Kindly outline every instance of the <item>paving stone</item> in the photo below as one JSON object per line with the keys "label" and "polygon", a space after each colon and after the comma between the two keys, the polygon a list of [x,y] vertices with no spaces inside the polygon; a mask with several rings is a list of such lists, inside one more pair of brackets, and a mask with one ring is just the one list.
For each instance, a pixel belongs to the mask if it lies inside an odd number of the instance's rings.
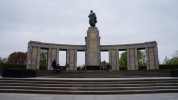
{"label": "paving stone", "polygon": [[121,95],[57,95],[41,94],[31,94],[15,93],[0,93],[0,100],[178,100],[178,93],[166,93],[160,94],[162,93],[156,94],[137,94]]}

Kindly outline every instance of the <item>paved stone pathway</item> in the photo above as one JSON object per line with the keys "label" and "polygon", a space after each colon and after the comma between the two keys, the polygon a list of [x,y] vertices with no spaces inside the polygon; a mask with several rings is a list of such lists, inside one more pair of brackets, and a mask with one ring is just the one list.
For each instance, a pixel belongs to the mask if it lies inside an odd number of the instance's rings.
{"label": "paved stone pathway", "polygon": [[0,93],[0,100],[178,100],[178,93],[170,93],[154,94],[137,94],[121,95],[57,95],[41,94],[27,94],[11,93]]}

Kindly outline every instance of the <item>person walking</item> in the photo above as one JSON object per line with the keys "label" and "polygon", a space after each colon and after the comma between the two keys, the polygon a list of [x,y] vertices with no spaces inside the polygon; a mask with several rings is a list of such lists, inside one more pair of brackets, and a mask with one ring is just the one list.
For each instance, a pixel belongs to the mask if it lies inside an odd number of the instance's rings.
{"label": "person walking", "polygon": [[56,71],[56,62],[55,58],[52,62],[53,71],[53,75]]}

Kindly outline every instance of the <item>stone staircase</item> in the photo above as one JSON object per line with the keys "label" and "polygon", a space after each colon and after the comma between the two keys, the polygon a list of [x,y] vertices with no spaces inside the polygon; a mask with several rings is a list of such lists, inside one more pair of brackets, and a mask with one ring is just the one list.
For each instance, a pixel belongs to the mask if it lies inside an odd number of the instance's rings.
{"label": "stone staircase", "polygon": [[178,78],[162,77],[159,77],[155,78],[25,78],[1,78],[0,81],[0,93],[30,93],[49,94],[128,94],[149,93],[178,93]]}
{"label": "stone staircase", "polygon": [[99,71],[95,70],[97,71],[92,70],[94,71],[87,70],[89,71],[78,71],[68,72],[62,71],[59,73],[55,73],[54,75],[52,71],[42,70],[38,70],[37,73],[37,77],[41,77],[56,78],[128,78],[129,76],[129,78],[133,77],[131,78],[137,77],[135,78],[140,77],[169,77],[171,76],[170,72],[172,71],[167,69],[161,69],[163,70],[159,69],[161,70],[140,70],[134,71],[136,70],[132,71],[114,71],[110,72],[102,70]]}

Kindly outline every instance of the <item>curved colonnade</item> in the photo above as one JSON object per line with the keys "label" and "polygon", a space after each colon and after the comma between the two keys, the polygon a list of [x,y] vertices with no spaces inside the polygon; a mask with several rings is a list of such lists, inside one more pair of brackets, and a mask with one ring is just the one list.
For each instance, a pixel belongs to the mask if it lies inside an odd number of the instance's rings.
{"label": "curved colonnade", "polygon": [[[159,69],[158,50],[156,41],[152,41],[150,42],[139,43],[131,44],[111,45],[100,45],[101,51],[109,51],[109,62],[111,65],[112,66],[112,70],[119,70],[119,51],[127,51],[127,70],[138,70],[138,63],[137,50],[145,50],[146,52],[146,62],[147,70]],[[28,44],[27,63],[27,69],[39,69],[40,61],[40,49],[47,49],[48,51],[48,59],[47,64],[48,64],[47,68],[48,70],[52,70],[51,63],[55,58],[58,64],[59,58],[59,50],[66,51],[66,63],[70,64],[69,65],[69,70],[73,71],[77,70],[77,51],[85,51],[86,54],[86,45],[71,45],[47,43],[35,41],[30,41]]]}

